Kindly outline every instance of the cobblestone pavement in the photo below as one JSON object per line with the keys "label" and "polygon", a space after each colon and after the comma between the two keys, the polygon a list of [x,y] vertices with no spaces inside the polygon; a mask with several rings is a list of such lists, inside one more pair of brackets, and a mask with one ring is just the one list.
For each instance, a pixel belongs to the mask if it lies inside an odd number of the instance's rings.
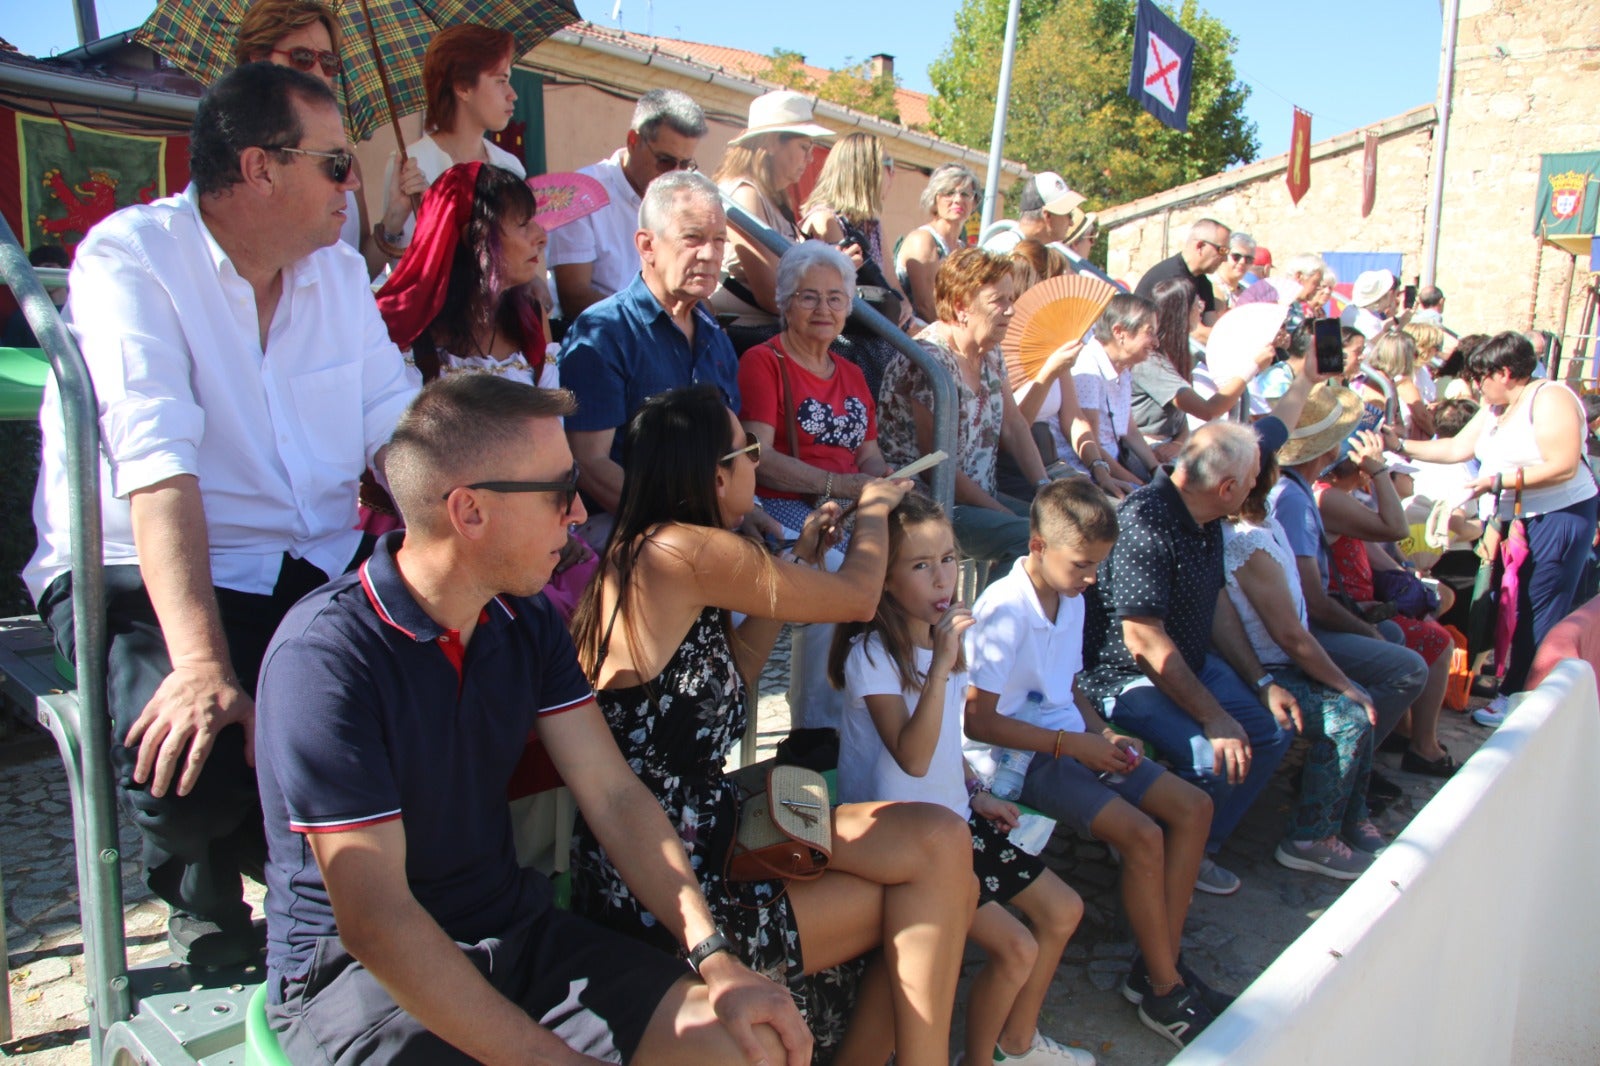
{"label": "cobblestone pavement", "polygon": [[[49,737],[9,720],[0,725],[0,758],[0,868],[3,872],[14,1039],[0,1046],[0,1059],[41,1066],[88,1063],[83,976],[69,802],[64,774]],[[1201,975],[1228,991],[1240,991],[1338,897],[1343,884],[1281,868],[1272,859],[1292,798],[1288,773],[1280,773],[1222,852],[1221,863],[1241,876],[1245,886],[1233,897],[1196,896],[1185,933],[1185,957]],[[1105,1066],[1143,1066],[1168,1062],[1174,1048],[1141,1025],[1116,988],[1129,966],[1134,950],[1118,904],[1118,870],[1103,845],[1061,831],[1046,849],[1048,863],[1085,898],[1086,915],[1062,962],[1040,1019],[1043,1032],[1091,1050]],[[122,827],[124,897],[130,959],[136,963],[165,953],[165,907],[148,896],[138,876],[136,835]],[[759,721],[761,754],[764,758],[787,730],[785,637],[763,675]],[[1405,796],[1378,823],[1393,836],[1437,789],[1439,781],[1400,773],[1394,756],[1379,756],[1380,769],[1405,788]],[[1446,712],[1440,736],[1460,761],[1489,735],[1464,716]],[[982,956],[973,950],[965,961],[961,1000]],[[259,917],[262,888],[246,883]],[[954,1049],[959,1046],[962,1013],[958,1007]]]}

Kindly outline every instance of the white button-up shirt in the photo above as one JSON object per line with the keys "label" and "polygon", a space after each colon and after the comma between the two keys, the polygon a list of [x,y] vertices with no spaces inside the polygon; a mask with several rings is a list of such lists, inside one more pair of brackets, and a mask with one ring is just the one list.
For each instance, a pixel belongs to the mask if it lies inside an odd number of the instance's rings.
{"label": "white button-up shirt", "polygon": [[581,168],[577,172],[593,177],[603,185],[609,197],[608,205],[597,212],[550,231],[546,258],[551,267],[574,264],[593,263],[591,285],[609,293],[620,292],[630,284],[641,268],[634,236],[638,229],[638,214],[642,199],[629,182],[621,166],[624,149],[619,149],[612,156],[595,164]]}
{"label": "white button-up shirt", "polygon": [[[128,495],[182,473],[197,476],[205,508],[213,585],[248,593],[272,592],[285,551],[337,576],[358,548],[356,484],[420,385],[391,342],[372,296],[362,258],[339,242],[288,267],[263,352],[254,291],[206,229],[192,187],[181,195],[118,211],[96,226],[80,246],[69,277],[68,319],[97,391],[101,445],[101,499],[106,563],[137,563]],[[64,428],[54,379],[47,382],[41,413],[43,463],[33,508],[40,545],[23,574],[34,598],[71,565]]]}

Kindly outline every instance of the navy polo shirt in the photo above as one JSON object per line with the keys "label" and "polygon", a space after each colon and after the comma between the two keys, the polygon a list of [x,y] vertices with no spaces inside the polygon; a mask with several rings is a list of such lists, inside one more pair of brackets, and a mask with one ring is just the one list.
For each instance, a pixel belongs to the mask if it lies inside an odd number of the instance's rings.
{"label": "navy polo shirt", "polygon": [[1111,552],[1099,568],[1096,584],[1086,591],[1085,660],[1088,667],[1079,684],[1086,695],[1097,702],[1120,693],[1127,683],[1143,674],[1124,641],[1121,620],[1131,617],[1158,618],[1190,669],[1198,674],[1209,652],[1216,600],[1224,585],[1222,521],[1217,520],[1201,525],[1194,520],[1165,467],[1146,486],[1129,495],[1118,510],[1119,534]]}
{"label": "navy polo shirt", "polygon": [[269,993],[277,1002],[279,979],[305,977],[319,940],[338,936],[333,911],[305,834],[339,832],[399,820],[405,830],[407,878],[415,898],[453,940],[469,944],[505,933],[516,920],[542,912],[552,902],[549,881],[516,863],[506,789],[536,718],[581,706],[593,698],[565,626],[544,598],[497,597],[486,606],[463,654],[459,637],[434,622],[407,592],[392,555],[404,534],[384,536],[366,564],[303,598],[284,618],[265,654],[257,696],[257,773],[268,841],[267,894]]}
{"label": "navy polo shirt", "polygon": [[[738,359],[730,340],[702,303],[694,307],[695,336],[692,345],[639,275],[628,287],[586,308],[567,329],[559,361],[560,385],[576,394],[578,410],[564,419],[567,431],[598,431],[623,427],[647,399],[670,389],[702,383],[716,384],[729,408],[739,413]],[[617,433],[610,456],[620,463],[623,433]]]}

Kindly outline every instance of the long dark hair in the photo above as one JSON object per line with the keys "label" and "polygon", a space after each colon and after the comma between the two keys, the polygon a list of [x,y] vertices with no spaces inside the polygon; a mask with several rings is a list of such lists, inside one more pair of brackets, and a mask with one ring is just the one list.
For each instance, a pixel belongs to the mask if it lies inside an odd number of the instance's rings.
{"label": "long dark hair", "polygon": [[1196,287],[1187,278],[1170,278],[1159,283],[1151,290],[1157,316],[1156,326],[1158,349],[1170,362],[1174,368],[1185,381],[1192,381],[1192,358],[1189,345],[1191,315],[1196,294]]}
{"label": "long dark hair", "polygon": [[[452,259],[444,306],[424,333],[433,345],[423,344],[413,355],[425,382],[438,375],[439,362],[435,347],[444,347],[460,355],[471,351],[479,328],[491,324],[526,348],[529,338],[538,331],[538,312],[526,285],[501,291],[501,232],[503,225],[521,226],[537,210],[533,193],[521,178],[501,167],[486,165],[480,167],[474,188],[472,212]],[[543,351],[525,353],[531,361],[543,359]]]}
{"label": "long dark hair", "polygon": [[[874,617],[866,622],[855,621],[840,623],[836,626],[828,658],[828,678],[834,688],[843,690],[845,664],[857,640],[876,633],[904,688],[920,690],[926,678],[917,671],[911,629],[903,608],[889,592],[886,585],[880,597]],[[917,492],[910,492],[889,515],[889,543],[888,566],[893,566],[909,530],[928,522],[936,522],[949,527],[950,522],[942,507],[935,501]],[[962,672],[965,668],[964,650],[958,653],[954,670]]]}
{"label": "long dark hair", "polygon": [[[637,590],[634,573],[649,532],[667,522],[718,528],[723,525],[716,487],[716,473],[723,456],[732,449],[727,408],[718,389],[708,384],[670,390],[647,399],[627,426],[624,447],[624,479],[614,526],[602,555],[601,577],[589,583],[573,617],[572,628],[582,667],[595,681],[608,619],[600,618],[605,571],[614,566],[618,577],[618,610],[627,615],[625,622],[632,642],[638,613],[649,605],[632,601]],[[766,554],[751,544],[751,558]],[[743,579],[741,574],[728,574],[730,580]]]}

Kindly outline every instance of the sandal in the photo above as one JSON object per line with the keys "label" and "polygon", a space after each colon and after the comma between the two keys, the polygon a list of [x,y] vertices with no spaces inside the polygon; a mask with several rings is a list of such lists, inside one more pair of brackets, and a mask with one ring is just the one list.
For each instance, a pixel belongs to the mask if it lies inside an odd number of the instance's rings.
{"label": "sandal", "polygon": [[1424,758],[1411,749],[1407,749],[1402,756],[1399,768],[1404,772],[1439,778],[1450,778],[1459,767],[1447,750],[1437,759],[1429,760]]}

